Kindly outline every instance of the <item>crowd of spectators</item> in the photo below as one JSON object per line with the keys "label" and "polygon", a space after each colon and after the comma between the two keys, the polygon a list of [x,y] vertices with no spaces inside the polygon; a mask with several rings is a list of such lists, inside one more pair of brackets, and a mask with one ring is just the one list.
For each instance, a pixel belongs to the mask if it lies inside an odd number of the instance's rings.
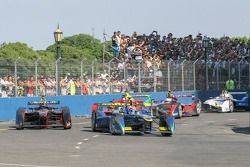
{"label": "crowd of spectators", "polygon": [[[110,77],[106,70],[96,74],[93,77],[85,75],[82,81],[79,76],[72,76],[69,74],[59,78],[59,91],[60,95],[90,95],[114,93],[124,93],[129,87],[130,91],[133,86],[138,90],[138,65],[137,58],[139,57],[141,61],[141,66],[142,74],[145,75],[152,76],[155,69],[156,71],[155,75],[160,79],[163,75],[163,71],[166,66],[163,66],[165,62],[170,60],[182,62],[183,60],[192,61],[199,59],[204,62],[204,49],[202,45],[203,37],[200,33],[195,36],[189,35],[185,37],[176,37],[171,33],[161,37],[156,30],[148,35],[140,35],[135,32],[130,36],[125,35],[118,31],[111,36],[113,53],[117,60],[111,68],[111,72]],[[26,96],[45,95],[52,96],[57,94],[56,89],[56,80],[54,76],[46,76],[40,75],[37,79],[37,85],[33,75],[29,78],[17,78],[17,87],[15,84],[15,80],[13,76],[0,76],[0,97],[14,97],[16,92],[18,97]],[[215,68],[219,61],[222,68],[228,61],[245,61],[250,62],[250,40],[234,39],[233,40],[226,36],[219,38],[209,38],[209,45],[207,57],[207,61],[210,62],[209,67],[211,69]],[[142,86],[152,87],[146,79]],[[125,66],[127,71],[125,78],[124,71],[123,72]],[[203,73],[197,76],[204,77]],[[157,84],[160,84],[160,80],[157,79]],[[213,71],[213,76],[216,74]]]}
{"label": "crowd of spectators", "polygon": [[[149,62],[154,63],[155,61],[166,60],[189,60],[194,61],[199,58],[204,59],[204,52],[202,44],[203,38],[202,34],[200,33],[195,36],[190,35],[183,37],[175,37],[172,33],[162,36],[155,31],[148,35],[144,34],[140,35],[135,32],[130,36],[125,35],[118,31],[112,36],[112,42],[113,54],[118,58],[125,61],[130,61],[134,59],[138,55],[142,56],[143,60],[146,64]],[[208,61],[217,61],[219,60],[224,61],[228,61],[235,60],[236,61],[249,59],[250,51],[250,40],[244,41],[239,38],[231,39],[226,36],[219,38],[208,38],[209,40]]]}
{"label": "crowd of spectators", "polygon": [[[109,79],[107,72],[101,73],[103,74],[98,73],[94,76],[93,80],[90,76],[85,76],[81,82],[80,77],[73,77],[69,75],[65,75],[65,77],[59,77],[59,95],[89,95],[104,94],[108,94],[111,90],[111,93],[121,93],[125,92],[128,86],[128,83],[118,79],[115,72],[112,72],[111,78]],[[52,96],[56,95],[56,80],[54,76],[46,76],[41,75],[36,82],[33,76],[28,79],[24,79],[18,78],[17,81],[17,86],[16,86],[14,77],[10,76],[0,76],[0,97],[15,97],[17,92],[17,96],[20,97],[28,96],[29,97],[45,95],[48,96]]]}

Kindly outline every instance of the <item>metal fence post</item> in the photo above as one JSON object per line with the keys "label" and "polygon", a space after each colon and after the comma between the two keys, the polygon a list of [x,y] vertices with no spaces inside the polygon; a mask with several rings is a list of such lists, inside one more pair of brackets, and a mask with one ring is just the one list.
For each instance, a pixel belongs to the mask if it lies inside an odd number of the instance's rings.
{"label": "metal fence post", "polygon": [[186,60],[185,60],[181,63],[182,69],[182,91],[184,91],[185,90],[184,85],[184,64]]}
{"label": "metal fence post", "polygon": [[58,60],[60,59],[57,59],[55,63],[56,71],[56,94],[58,97],[59,93],[59,85],[58,72]]}
{"label": "metal fence post", "polygon": [[38,88],[37,83],[38,85],[37,78],[37,63],[38,59],[35,63],[35,77],[36,91],[36,97],[38,93]]}
{"label": "metal fence post", "polygon": [[154,86],[154,92],[157,92],[156,87],[157,78],[156,77],[156,67],[154,63],[153,68],[153,73],[154,77],[153,75],[154,82],[153,84]]}
{"label": "metal fence post", "polygon": [[111,64],[112,60],[110,60],[109,63],[109,94],[111,94]]}
{"label": "metal fence post", "polygon": [[138,92],[141,93],[141,62],[138,62]]}
{"label": "metal fence post", "polygon": [[124,76],[123,75],[124,81],[125,83],[126,81],[126,64],[124,62],[124,66],[123,70]]}
{"label": "metal fence post", "polygon": [[248,61],[248,65],[249,69],[248,72],[249,76],[248,81],[248,88],[250,85],[250,63]]}
{"label": "metal fence post", "polygon": [[229,61],[229,81],[231,78],[231,62],[233,61]]}
{"label": "metal fence post", "polygon": [[81,61],[80,68],[80,74],[81,72],[80,77],[81,91],[81,95],[83,95],[83,61],[86,59],[82,59]]}
{"label": "metal fence post", "polygon": [[17,62],[20,58],[19,56],[15,61],[14,65],[15,67],[15,97],[17,97],[18,96],[17,89],[18,88],[17,83]]}
{"label": "metal fence post", "polygon": [[93,84],[94,81],[94,61],[93,59],[91,66],[91,80]]}
{"label": "metal fence post", "polygon": [[221,61],[219,61],[217,65],[216,72],[216,78],[217,86],[217,90],[219,90],[219,66]]}
{"label": "metal fence post", "polygon": [[171,59],[168,63],[168,90],[172,90],[170,88],[170,64],[172,61]]}
{"label": "metal fence post", "polygon": [[205,82],[206,86],[206,92],[209,88],[208,81],[208,68],[207,63],[209,63],[205,61],[205,71],[206,75],[205,73],[206,77],[205,75],[206,79],[206,84]]}
{"label": "metal fence post", "polygon": [[195,66],[197,61],[200,59],[195,60],[195,62],[193,64],[193,78],[194,90],[196,90],[196,66]]}
{"label": "metal fence post", "polygon": [[240,66],[241,61],[239,62],[238,63],[238,87],[240,90],[241,86],[241,70],[240,72],[241,68],[241,64]]}
{"label": "metal fence post", "polygon": [[38,62],[40,59],[39,57],[35,62],[35,96],[38,96],[38,72],[37,65],[38,67]]}

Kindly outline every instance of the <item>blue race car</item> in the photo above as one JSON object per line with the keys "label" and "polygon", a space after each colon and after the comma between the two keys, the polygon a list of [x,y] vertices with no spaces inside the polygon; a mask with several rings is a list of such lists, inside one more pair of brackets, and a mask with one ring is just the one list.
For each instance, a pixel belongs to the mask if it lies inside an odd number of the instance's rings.
{"label": "blue race car", "polygon": [[155,118],[151,115],[151,111],[143,107],[138,110],[127,104],[121,103],[110,103],[106,104],[102,103],[96,103],[92,105],[91,123],[93,131],[107,131],[114,135],[123,135],[126,133],[138,133],[142,134],[147,133],[151,133],[156,130],[153,127],[153,122],[157,122],[160,133],[164,136],[171,136],[175,130],[175,124],[173,115],[171,115],[166,113],[161,115],[158,121],[152,120]]}
{"label": "blue race car", "polygon": [[237,110],[248,110],[249,108],[249,96],[247,92],[229,92],[229,94],[231,94],[233,98],[234,109]]}

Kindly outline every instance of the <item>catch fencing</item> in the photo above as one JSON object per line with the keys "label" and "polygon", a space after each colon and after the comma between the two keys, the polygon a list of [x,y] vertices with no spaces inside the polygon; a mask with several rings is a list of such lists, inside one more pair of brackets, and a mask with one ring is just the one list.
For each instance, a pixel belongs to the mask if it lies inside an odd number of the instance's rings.
{"label": "catch fencing", "polygon": [[[49,63],[42,62],[38,60],[33,62],[29,62],[19,59],[15,61],[2,64],[0,62],[0,97],[34,96],[47,95],[45,96],[64,95],[85,95],[108,94],[122,93],[126,91],[135,92],[159,92],[171,90],[179,91],[200,90],[220,90],[225,88],[225,83],[229,78],[235,81],[237,89],[248,89],[250,86],[250,65],[247,61],[233,62],[224,61],[214,62],[209,61],[205,63],[204,60],[188,61],[184,60],[180,61],[169,61],[163,60],[160,62],[150,62],[136,61],[124,62],[114,57],[111,61],[102,63],[95,60],[88,60],[84,59],[81,61],[72,60]],[[76,90],[72,92],[72,87]]]}

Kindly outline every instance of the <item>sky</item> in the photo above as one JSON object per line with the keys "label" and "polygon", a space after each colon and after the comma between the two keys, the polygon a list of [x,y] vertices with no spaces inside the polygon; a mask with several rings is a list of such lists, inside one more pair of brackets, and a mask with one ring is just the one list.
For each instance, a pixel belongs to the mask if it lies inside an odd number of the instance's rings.
{"label": "sky", "polygon": [[53,33],[59,24],[60,28],[63,32],[65,37],[82,33],[93,35],[98,39],[103,40],[103,30],[110,36],[116,31],[120,30],[123,34],[130,35],[135,31],[139,34],[149,34],[154,30],[158,31],[161,35],[165,35],[170,32],[177,37],[189,35],[195,35],[199,33],[213,37],[220,37],[224,35],[235,37],[250,37],[250,0],[157,0],[0,0],[0,43],[5,42],[21,42],[26,43],[35,50],[44,50],[50,45],[54,43]]}

